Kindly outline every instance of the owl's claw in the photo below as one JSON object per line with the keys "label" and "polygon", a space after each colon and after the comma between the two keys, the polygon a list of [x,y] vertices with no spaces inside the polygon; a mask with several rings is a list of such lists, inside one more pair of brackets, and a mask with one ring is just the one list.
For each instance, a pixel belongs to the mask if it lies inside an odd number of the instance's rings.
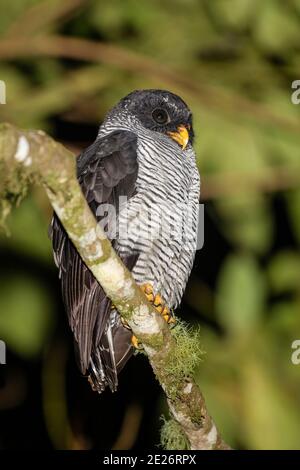
{"label": "owl's claw", "polygon": [[126,320],[121,316],[120,317],[123,327],[129,330],[131,330],[131,329]]}
{"label": "owl's claw", "polygon": [[154,294],[153,290],[153,286],[149,283],[146,283],[141,286],[142,291],[143,291],[147,298],[149,302],[153,304],[159,314],[161,314],[164,319],[169,325],[177,323],[173,315],[170,310],[165,304],[162,298],[159,294]]}
{"label": "owl's claw", "polygon": [[[145,295],[148,301],[153,304],[153,305],[157,311],[164,319],[168,324],[173,326],[176,322],[174,317],[170,310],[165,304],[162,298],[159,294],[154,294],[152,284],[148,283],[141,286],[141,288]],[[134,348],[138,350],[142,350],[143,348],[142,344],[138,341],[137,337],[133,335],[131,339],[131,342]],[[128,329],[131,329],[125,320],[121,316],[121,320],[124,327]]]}
{"label": "owl's claw", "polygon": [[[143,348],[142,343],[140,343],[135,335],[132,335],[131,340],[132,345],[135,349],[140,350],[144,349]],[[127,322],[122,318],[124,317],[120,317],[123,325],[126,329],[131,330],[131,329]]]}
{"label": "owl's claw", "polygon": [[134,348],[138,350],[142,350],[143,348],[142,343],[140,343],[135,335],[132,335],[131,340],[131,342]]}

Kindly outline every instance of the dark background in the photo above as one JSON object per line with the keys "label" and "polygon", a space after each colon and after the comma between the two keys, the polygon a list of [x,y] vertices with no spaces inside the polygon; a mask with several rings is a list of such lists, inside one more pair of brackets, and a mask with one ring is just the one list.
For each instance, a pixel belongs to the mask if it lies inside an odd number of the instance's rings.
{"label": "dark background", "polygon": [[[6,82],[7,104],[0,106],[0,119],[25,128],[42,128],[76,153],[91,143],[107,110],[123,96],[136,88],[165,88],[181,95],[193,110],[197,154],[202,183],[201,198],[205,205],[205,241],[203,249],[197,252],[194,268],[178,315],[194,327],[200,323],[204,356],[195,376],[204,392],[210,412],[228,443],[236,448],[261,449],[300,449],[300,367],[291,363],[291,343],[300,337],[300,216],[299,105],[291,103],[292,82],[300,77],[300,1],[254,0],[112,0],[108,1],[2,0],[0,7],[0,79]],[[0,366],[0,449],[154,449],[160,442],[161,415],[167,415],[165,400],[145,357],[139,355],[131,360],[121,375],[119,390],[113,396],[109,391],[100,396],[92,392],[85,378],[81,377],[75,363],[71,336],[62,303],[56,269],[53,263],[47,229],[51,216],[51,208],[42,189],[35,187],[8,219],[9,238],[3,233],[0,239],[0,338],[7,343],[7,365]]]}

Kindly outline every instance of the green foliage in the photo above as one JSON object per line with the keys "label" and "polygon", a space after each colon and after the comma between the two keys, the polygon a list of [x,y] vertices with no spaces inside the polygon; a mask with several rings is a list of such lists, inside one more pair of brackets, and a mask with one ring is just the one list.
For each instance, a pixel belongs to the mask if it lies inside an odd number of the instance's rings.
{"label": "green foliage", "polygon": [[260,271],[255,259],[251,256],[243,254],[234,254],[229,256],[223,265],[219,277],[219,283],[217,291],[216,306],[216,310],[220,320],[230,333],[237,335],[245,334],[253,334],[253,331],[258,324],[264,312],[266,291],[263,274]]}
{"label": "green foliage", "polygon": [[260,14],[256,23],[254,32],[256,41],[261,45],[264,50],[271,52],[285,52],[287,48],[291,48],[296,47],[299,39],[299,20],[296,16],[291,14],[291,12],[287,7],[283,6],[282,2],[271,0],[266,0],[265,2],[261,2]]}
{"label": "green foliage", "polygon": [[7,0],[1,0],[0,13],[0,34],[3,35],[10,26],[16,19],[30,7],[40,2],[40,0],[17,0],[13,1]]}
{"label": "green foliage", "polygon": [[[280,380],[258,363],[250,360],[245,366],[247,373],[244,375],[241,386],[242,399],[244,403],[245,417],[244,430],[247,441],[251,443],[251,447],[258,449],[299,449],[300,415],[299,410],[295,407],[296,403],[291,398],[280,386]],[[255,402],[255,406],[246,406],[251,403]],[[270,423],[270,416],[272,419]]]}
{"label": "green foliage", "polygon": [[43,259],[46,261],[52,261],[52,254],[46,227],[47,219],[42,213],[41,208],[38,207],[32,194],[18,206],[18,210],[12,211],[6,223],[10,233],[8,237],[3,234],[0,235],[0,247],[5,248],[9,248],[23,254],[39,259]]}
{"label": "green foliage", "polygon": [[52,310],[51,299],[46,289],[40,283],[33,279],[19,275],[7,275],[5,279],[1,277],[0,288],[0,325],[1,337],[12,350],[23,356],[32,357],[39,355],[51,330],[52,320]]}
{"label": "green foliage", "polygon": [[282,251],[273,257],[269,266],[268,273],[271,287],[274,293],[279,294],[287,292],[295,292],[299,291],[300,265],[300,253],[291,251]]}

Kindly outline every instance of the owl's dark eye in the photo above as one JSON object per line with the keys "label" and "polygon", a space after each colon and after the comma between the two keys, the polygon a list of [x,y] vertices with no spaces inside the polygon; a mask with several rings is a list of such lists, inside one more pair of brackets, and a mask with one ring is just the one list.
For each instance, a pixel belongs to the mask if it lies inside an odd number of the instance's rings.
{"label": "owl's dark eye", "polygon": [[152,116],[155,122],[161,125],[166,124],[170,121],[169,115],[168,114],[165,110],[160,108],[156,108],[152,113]]}

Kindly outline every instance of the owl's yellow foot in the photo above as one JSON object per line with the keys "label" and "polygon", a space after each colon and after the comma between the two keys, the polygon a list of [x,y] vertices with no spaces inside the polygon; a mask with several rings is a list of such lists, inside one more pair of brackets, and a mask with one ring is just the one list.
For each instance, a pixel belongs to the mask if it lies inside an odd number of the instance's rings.
{"label": "owl's yellow foot", "polygon": [[[176,323],[176,321],[172,314],[170,310],[165,304],[162,298],[159,294],[154,294],[152,284],[148,283],[141,286],[141,288],[145,295],[148,301],[153,304],[157,311],[164,319],[168,324],[172,325]],[[134,348],[139,350],[143,349],[142,345],[134,335],[131,337],[131,342]],[[130,329],[126,321],[121,318],[124,327]]]}
{"label": "owl's yellow foot", "polygon": [[139,342],[136,336],[132,335],[131,340],[131,342],[134,348],[138,350],[142,350],[143,348],[142,343]]}
{"label": "owl's yellow foot", "polygon": [[141,286],[142,291],[143,291],[146,296],[148,301],[153,304],[159,314],[163,315],[162,316],[168,324],[174,324],[177,322],[176,321],[172,314],[170,310],[166,305],[162,298],[159,294],[154,294],[153,290],[153,286],[149,283],[146,283]]}

